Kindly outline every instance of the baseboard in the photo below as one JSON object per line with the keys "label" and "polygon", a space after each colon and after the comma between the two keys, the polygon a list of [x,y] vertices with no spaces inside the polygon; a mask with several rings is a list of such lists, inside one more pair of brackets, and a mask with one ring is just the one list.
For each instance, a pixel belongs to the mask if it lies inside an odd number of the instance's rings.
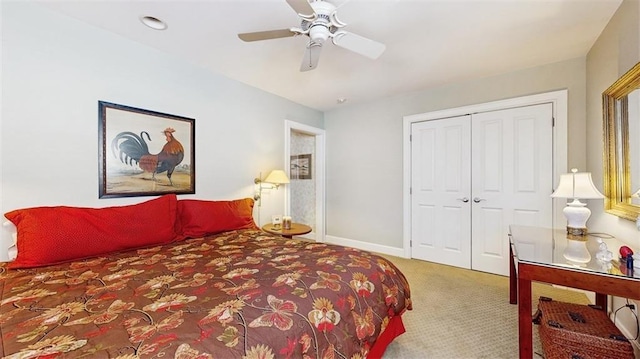
{"label": "baseboard", "polygon": [[301,238],[312,241],[316,241],[316,236],[315,232],[310,232],[310,233],[303,235],[299,235],[293,236],[296,238]]}
{"label": "baseboard", "polygon": [[363,250],[395,256],[400,257],[404,257],[404,250],[401,248],[387,246],[366,242],[344,238],[333,236],[327,235],[325,238],[327,243],[336,244],[344,246],[347,246]]}

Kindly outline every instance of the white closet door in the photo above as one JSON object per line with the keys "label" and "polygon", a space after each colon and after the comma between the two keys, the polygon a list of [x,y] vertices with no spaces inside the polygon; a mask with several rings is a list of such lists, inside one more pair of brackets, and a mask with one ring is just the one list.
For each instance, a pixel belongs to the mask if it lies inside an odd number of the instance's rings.
{"label": "white closet door", "polygon": [[471,186],[470,179],[471,159],[470,115],[452,118],[414,123],[411,129],[412,172],[411,219],[412,257],[425,260],[466,268],[470,268],[471,261],[470,244],[471,223],[470,194]]}
{"label": "white closet door", "polygon": [[472,230],[472,269],[498,274],[508,275],[509,248],[508,243],[508,227],[510,224],[552,227],[552,201],[550,197],[553,188],[552,177],[552,104],[542,104],[497,111],[474,114],[472,120]]}

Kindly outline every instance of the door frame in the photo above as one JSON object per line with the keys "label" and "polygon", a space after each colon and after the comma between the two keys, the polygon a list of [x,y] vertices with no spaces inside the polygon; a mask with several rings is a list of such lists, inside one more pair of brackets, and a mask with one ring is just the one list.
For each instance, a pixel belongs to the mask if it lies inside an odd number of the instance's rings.
{"label": "door frame", "polygon": [[[403,118],[403,250],[405,258],[411,258],[411,125],[416,122],[447,118],[483,112],[493,111],[552,102],[554,123],[552,144],[553,180],[557,184],[561,173],[567,173],[568,147],[568,89],[556,91],[472,105],[405,116]],[[563,221],[562,210],[566,203],[554,200],[552,211],[553,215],[552,221],[554,229]]]}
{"label": "door frame", "polygon": [[[316,222],[311,236],[315,236],[315,242],[325,242],[326,230],[326,196],[325,175],[326,171],[325,167],[326,155],[326,130],[289,120],[285,120],[284,147],[284,157],[285,170],[290,178],[291,132],[294,131],[306,134],[315,137],[315,172],[313,177],[315,182],[316,191],[315,195],[316,199],[316,207],[315,212]],[[290,187],[285,185],[285,209],[284,213],[290,213],[291,204],[290,199]]]}

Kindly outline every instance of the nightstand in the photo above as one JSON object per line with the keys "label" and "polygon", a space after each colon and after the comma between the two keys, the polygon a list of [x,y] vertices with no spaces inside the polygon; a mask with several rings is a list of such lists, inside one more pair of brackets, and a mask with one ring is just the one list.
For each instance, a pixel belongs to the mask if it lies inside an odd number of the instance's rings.
{"label": "nightstand", "polygon": [[284,229],[281,224],[280,229],[275,229],[272,223],[267,223],[261,229],[269,233],[282,236],[288,238],[292,238],[293,236],[306,234],[311,232],[312,228],[307,225],[299,223],[291,223],[291,229]]}

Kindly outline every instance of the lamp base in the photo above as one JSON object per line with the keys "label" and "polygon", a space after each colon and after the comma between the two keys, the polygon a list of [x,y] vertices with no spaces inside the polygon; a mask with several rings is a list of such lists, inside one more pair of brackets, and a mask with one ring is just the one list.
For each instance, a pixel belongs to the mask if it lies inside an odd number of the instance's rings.
{"label": "lamp base", "polygon": [[563,209],[563,213],[567,221],[567,233],[570,235],[583,236],[587,234],[586,223],[592,212],[587,208],[585,204],[581,202],[576,198],[571,202]]}
{"label": "lamp base", "polygon": [[571,236],[586,236],[587,234],[587,228],[585,227],[578,228],[574,227],[567,226],[566,229],[567,234]]}
{"label": "lamp base", "polygon": [[591,255],[587,247],[587,238],[578,236],[567,236],[567,245],[563,253],[563,255],[567,260],[571,262],[583,264],[587,263],[591,261]]}

